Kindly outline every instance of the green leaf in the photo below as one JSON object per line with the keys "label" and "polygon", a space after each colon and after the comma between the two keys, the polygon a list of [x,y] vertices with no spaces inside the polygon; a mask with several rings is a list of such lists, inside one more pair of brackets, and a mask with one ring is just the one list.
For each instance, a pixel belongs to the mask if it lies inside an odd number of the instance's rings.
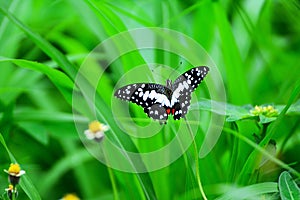
{"label": "green leaf", "polygon": [[278,190],[277,183],[270,182],[266,182],[264,183],[260,183],[240,188],[233,188],[227,189],[230,191],[216,199],[219,200],[223,200],[240,199],[243,197],[242,199],[258,199],[259,196],[265,194],[271,193],[278,192]]}
{"label": "green leaf", "polygon": [[278,184],[279,186],[280,196],[282,200],[296,200],[300,199],[300,190],[296,183],[295,182],[292,178],[292,176],[286,171],[283,171],[279,177],[279,181]]}
{"label": "green leaf", "polygon": [[[253,107],[252,105],[247,105],[239,106],[227,103],[214,101],[214,100],[203,99],[203,100],[191,105],[190,110],[199,110],[197,109],[213,112],[221,115],[225,115],[227,116],[226,121],[228,122],[232,122],[244,119],[258,117],[260,123],[265,124],[265,123],[269,123],[276,120],[278,116],[274,117],[271,117],[263,115],[259,115],[259,116],[254,115],[250,112]],[[298,101],[291,105],[286,114],[300,114],[300,98]],[[279,113],[283,110],[285,106],[283,105],[275,105],[273,106]],[[224,110],[224,106],[225,108],[225,113]],[[266,104],[266,106],[268,105],[270,104]]]}
{"label": "green leaf", "polygon": [[[196,103],[192,105],[191,106],[190,110],[198,110],[196,109],[204,110],[216,113],[222,115],[224,115],[229,116],[226,119],[227,122],[231,122],[236,121],[247,118],[252,117],[254,116],[250,113],[250,111],[253,107],[250,105],[238,106],[227,103],[214,101],[214,100],[203,99],[203,100]],[[225,110],[224,112],[224,108],[225,106]]]}
{"label": "green leaf", "polygon": [[268,117],[263,115],[259,115],[259,119],[260,123],[265,124],[265,123],[269,123],[276,120],[278,118],[276,117]]}

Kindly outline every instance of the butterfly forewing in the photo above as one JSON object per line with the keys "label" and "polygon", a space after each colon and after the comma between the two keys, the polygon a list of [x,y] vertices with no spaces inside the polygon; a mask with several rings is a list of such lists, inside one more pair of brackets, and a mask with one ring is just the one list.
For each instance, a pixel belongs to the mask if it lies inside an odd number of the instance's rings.
{"label": "butterfly forewing", "polygon": [[130,101],[134,103],[143,107],[146,114],[153,119],[165,121],[168,116],[165,109],[170,107],[170,102],[169,100],[172,93],[171,89],[159,84],[151,83],[139,83],[137,84],[133,84],[127,85],[117,90],[114,95],[119,98],[123,100]]}
{"label": "butterfly forewing", "polygon": [[198,66],[187,71],[178,77],[174,82],[172,86],[172,90],[175,91],[178,87],[181,82],[183,84],[185,81],[192,89],[192,91],[194,91],[202,81],[209,71],[209,68],[205,66]]}
{"label": "butterfly forewing", "polygon": [[183,117],[187,114],[189,107],[191,98],[191,94],[199,85],[207,74],[209,70],[209,68],[205,66],[200,66],[191,69],[187,71],[178,77],[174,82],[172,86],[173,94],[171,100],[171,105],[172,103],[175,110],[174,114],[173,118],[177,120]]}

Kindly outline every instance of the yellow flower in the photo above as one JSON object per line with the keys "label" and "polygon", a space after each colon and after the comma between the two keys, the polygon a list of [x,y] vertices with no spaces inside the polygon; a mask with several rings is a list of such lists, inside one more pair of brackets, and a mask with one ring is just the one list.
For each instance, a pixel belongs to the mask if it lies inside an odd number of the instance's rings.
{"label": "yellow flower", "polygon": [[11,163],[13,164],[10,164],[10,166],[8,170],[4,170],[5,172],[12,176],[19,177],[25,174],[25,171],[20,168],[19,164],[15,163],[16,164]]}
{"label": "yellow flower", "polygon": [[102,140],[104,136],[104,132],[108,130],[109,130],[109,128],[108,126],[103,124],[98,121],[94,121],[89,124],[89,129],[85,130],[84,133],[86,135],[87,139],[91,140],[95,140],[98,141]]}
{"label": "yellow flower", "polygon": [[20,168],[19,164],[15,163],[16,164],[11,163],[13,164],[10,164],[10,166],[8,170],[4,170],[8,175],[9,173],[9,179],[10,183],[14,186],[18,184],[21,176],[25,174],[25,171]]}
{"label": "yellow flower", "polygon": [[263,115],[267,117],[273,117],[278,116],[278,112],[273,106],[269,105],[267,106],[255,106],[254,109],[250,110],[250,113],[256,116]]}
{"label": "yellow flower", "polygon": [[13,191],[14,187],[12,184],[9,184],[8,188],[5,189],[5,191]]}
{"label": "yellow flower", "polygon": [[6,192],[9,199],[13,199],[13,194],[15,198],[18,196],[18,193],[16,189],[17,188],[13,188],[15,187],[11,184],[9,184],[8,188],[5,189]]}
{"label": "yellow flower", "polygon": [[74,194],[67,194],[60,200],[80,200],[79,197],[78,197]]}

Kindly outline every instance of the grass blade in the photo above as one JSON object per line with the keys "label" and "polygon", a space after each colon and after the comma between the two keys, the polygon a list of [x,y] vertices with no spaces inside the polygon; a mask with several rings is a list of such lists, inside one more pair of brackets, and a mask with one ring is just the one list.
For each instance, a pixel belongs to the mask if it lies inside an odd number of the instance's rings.
{"label": "grass blade", "polygon": [[54,47],[47,41],[39,35],[40,34],[35,33],[26,26],[13,15],[8,11],[2,7],[0,7],[0,13],[2,13],[12,22],[18,27],[31,38],[33,42],[34,42],[51,58],[58,63],[58,65],[68,73],[73,80],[76,75],[76,71],[72,64],[68,61],[66,57]]}
{"label": "grass blade", "polygon": [[214,13],[216,18],[216,22],[218,26],[222,44],[223,47],[227,47],[222,49],[223,53],[223,57],[225,64],[227,78],[228,84],[228,89],[230,101],[237,104],[245,104],[250,102],[250,97],[248,91],[248,87],[246,81],[245,73],[242,68],[243,64],[242,59],[232,32],[231,28],[224,10],[221,6],[220,2],[214,2]]}
{"label": "grass blade", "polygon": [[73,82],[71,81],[69,77],[60,71],[57,70],[43,64],[27,60],[13,59],[1,58],[0,56],[0,62],[11,62],[21,67],[38,71],[46,75],[56,86],[57,87],[68,102],[71,106],[72,102]]}

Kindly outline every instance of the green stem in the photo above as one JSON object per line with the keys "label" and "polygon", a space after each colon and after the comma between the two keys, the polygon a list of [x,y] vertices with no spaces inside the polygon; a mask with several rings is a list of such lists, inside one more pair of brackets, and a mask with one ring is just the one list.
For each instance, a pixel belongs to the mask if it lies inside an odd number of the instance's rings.
{"label": "green stem", "polygon": [[[233,143],[232,154],[230,159],[230,163],[229,167],[230,171],[229,176],[229,180],[232,181],[236,178],[236,173],[237,171],[236,166],[239,166],[237,165],[238,157],[239,140],[239,138],[235,137]],[[232,129],[238,132],[238,127],[236,123],[237,122],[234,122],[230,125],[232,125]]]}
{"label": "green stem", "polygon": [[[113,191],[114,197],[115,200],[119,200],[118,191],[116,183],[115,176],[114,176],[112,168],[111,169],[108,165],[107,168],[111,182]],[[103,153],[105,161],[107,157],[106,153],[105,152]]]}
{"label": "green stem", "polygon": [[117,188],[116,183],[112,169],[109,167],[107,167],[107,168],[111,182],[113,190],[114,198],[115,200],[119,200],[119,198]]}
{"label": "green stem", "polygon": [[[200,177],[199,163],[198,154],[198,150],[197,145],[195,140],[193,139],[193,143],[195,159],[195,172],[198,185],[199,189],[204,200],[207,200],[207,198],[203,189]],[[186,122],[191,138],[193,138],[193,137],[192,131],[190,126],[186,119],[187,118],[184,118]]]}
{"label": "green stem", "polygon": [[[119,200],[120,199],[118,194],[118,190],[115,177],[113,172],[112,167],[111,169],[108,165],[106,168],[107,168],[108,174],[111,182],[112,190],[113,188],[114,198],[115,200]],[[107,156],[105,152],[103,152],[104,158],[106,161]]]}
{"label": "green stem", "polygon": [[[12,200],[15,200],[16,199],[15,196],[16,193],[12,191]],[[15,185],[13,189],[14,191],[15,189]]]}

